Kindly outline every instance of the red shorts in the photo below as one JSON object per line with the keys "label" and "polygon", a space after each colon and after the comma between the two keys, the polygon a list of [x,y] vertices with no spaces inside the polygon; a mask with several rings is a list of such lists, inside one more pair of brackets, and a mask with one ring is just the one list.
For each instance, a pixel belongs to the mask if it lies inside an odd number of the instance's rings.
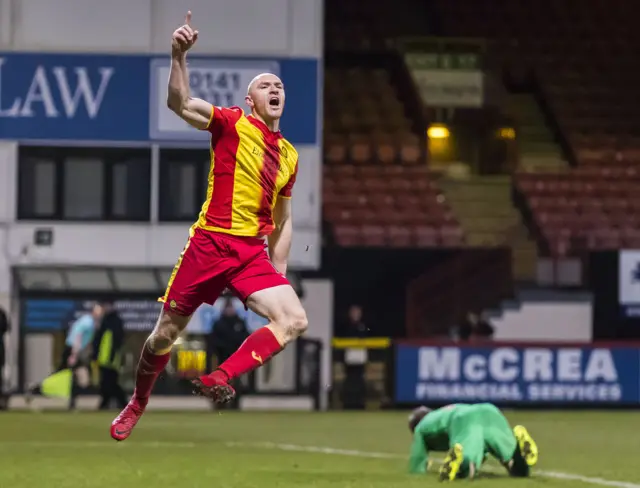
{"label": "red shorts", "polygon": [[164,305],[164,309],[188,317],[203,303],[213,304],[227,287],[244,302],[251,294],[264,289],[289,284],[287,278],[276,270],[269,258],[264,240],[259,238],[234,236],[196,228],[192,233],[172,273],[164,296],[159,299]]}

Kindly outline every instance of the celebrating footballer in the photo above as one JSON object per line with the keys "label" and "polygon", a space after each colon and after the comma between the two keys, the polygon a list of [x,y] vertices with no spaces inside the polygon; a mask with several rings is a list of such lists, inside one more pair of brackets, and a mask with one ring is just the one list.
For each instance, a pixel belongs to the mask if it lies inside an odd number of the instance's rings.
{"label": "celebrating footballer", "polygon": [[189,231],[189,237],[170,278],[164,296],[159,299],[163,305],[157,324],[144,345],[137,369],[135,391],[129,403],[112,423],[110,436],[119,441],[127,439],[144,412],[156,378],[168,363],[172,346],[186,326],[195,310],[203,303],[213,304],[225,288],[229,289],[254,312],[268,319],[268,325],[256,331],[214,372],[194,380],[194,391],[219,403],[227,402],[236,394],[229,381],[262,365],[307,329],[307,318],[299,299],[285,276],[292,238],[291,196],[298,168],[298,151],[280,134],[279,125],[285,103],[285,90],[282,82],[275,74],[266,73],[256,76],[248,86],[245,100],[252,113],[246,116],[240,107],[223,108],[191,96],[186,56],[198,39],[199,32],[192,27],[190,11],[183,25],[173,33],[167,103],[170,109],[194,128],[210,132],[211,159],[207,195],[198,218]]}

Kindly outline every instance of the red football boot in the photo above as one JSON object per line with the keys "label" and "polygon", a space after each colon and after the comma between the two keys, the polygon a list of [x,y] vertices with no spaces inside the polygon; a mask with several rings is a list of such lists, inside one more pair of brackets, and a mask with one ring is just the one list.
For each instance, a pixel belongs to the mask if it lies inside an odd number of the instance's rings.
{"label": "red football boot", "polygon": [[117,441],[122,441],[128,438],[144,412],[144,408],[136,401],[132,399],[112,423],[110,431],[111,437]]}
{"label": "red football boot", "polygon": [[209,375],[205,375],[193,380],[192,383],[194,387],[193,393],[200,396],[210,398],[217,404],[222,404],[230,402],[235,397],[236,393],[233,387],[228,383],[229,379],[226,373],[221,370],[217,370]]}

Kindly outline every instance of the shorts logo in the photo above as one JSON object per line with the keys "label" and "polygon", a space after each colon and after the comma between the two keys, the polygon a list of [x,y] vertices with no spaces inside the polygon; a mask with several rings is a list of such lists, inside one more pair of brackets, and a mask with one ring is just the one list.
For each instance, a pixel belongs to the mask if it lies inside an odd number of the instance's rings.
{"label": "shorts logo", "polygon": [[173,309],[176,308],[177,304],[175,300],[171,300],[169,305],[171,306],[169,307]]}
{"label": "shorts logo", "polygon": [[259,355],[254,351],[253,350],[251,354],[253,359],[261,364],[263,364],[263,360],[261,356]]}

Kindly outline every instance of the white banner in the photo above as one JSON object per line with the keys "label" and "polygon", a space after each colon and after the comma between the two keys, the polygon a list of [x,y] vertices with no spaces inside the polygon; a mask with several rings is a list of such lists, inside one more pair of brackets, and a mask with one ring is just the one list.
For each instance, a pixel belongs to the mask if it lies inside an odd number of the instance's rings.
{"label": "white banner", "polygon": [[621,305],[640,305],[640,251],[622,250],[619,255],[619,301]]}
{"label": "white banner", "polygon": [[484,76],[481,71],[445,70],[439,69],[435,70],[414,70],[413,74],[416,84],[419,89],[424,102],[427,106],[481,108],[483,104]]}
{"label": "white banner", "polygon": [[[245,103],[248,85],[254,77],[263,72],[269,72],[279,75],[279,62],[267,60],[244,60],[198,59],[189,60],[189,67],[190,87],[192,96],[206,100],[214,105],[227,107],[238,106],[248,113],[249,109]],[[208,132],[194,130],[167,108],[167,85],[171,62],[167,59],[158,59],[151,62],[150,92],[150,126],[149,130],[151,139],[177,140],[208,140]]]}

